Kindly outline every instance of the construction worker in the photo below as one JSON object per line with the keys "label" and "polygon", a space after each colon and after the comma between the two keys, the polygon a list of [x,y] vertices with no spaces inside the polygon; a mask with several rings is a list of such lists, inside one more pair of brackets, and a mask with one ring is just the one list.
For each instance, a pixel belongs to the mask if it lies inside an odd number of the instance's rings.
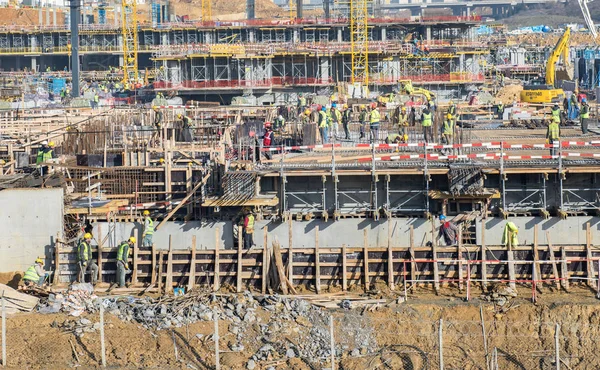
{"label": "construction worker", "polygon": [[[273,130],[272,130],[270,122],[266,122],[265,125],[265,132],[263,138],[263,148],[268,148],[272,146],[273,142]],[[269,161],[271,158],[271,154],[269,151],[265,151],[265,156]]]}
{"label": "construction worker", "polygon": [[300,115],[306,108],[307,104],[306,99],[301,92],[298,95],[297,107],[298,115]]}
{"label": "construction worker", "polygon": [[551,118],[553,121],[554,117],[557,117],[560,123],[561,113],[558,103],[555,103],[553,107],[551,109]]}
{"label": "construction worker", "polygon": [[301,116],[301,123],[304,124],[308,124],[310,121],[310,117],[312,112],[311,111],[309,108],[305,108],[307,109],[304,109],[303,113]]}
{"label": "construction worker", "polygon": [[342,115],[338,108],[336,103],[333,103],[330,112],[332,127],[333,128],[332,132],[332,136],[336,137],[336,139],[339,135],[339,125],[342,121]]}
{"label": "construction worker", "polygon": [[351,120],[351,114],[352,112],[348,105],[344,104],[343,109],[341,120],[342,122],[345,135],[345,140],[350,140],[350,137],[349,124]]}
{"label": "construction worker", "polygon": [[422,113],[421,120],[421,124],[423,128],[423,135],[425,143],[428,143],[433,141],[433,133],[432,129],[433,119],[432,113],[430,112],[428,108],[425,108]]}
{"label": "construction worker", "polygon": [[42,258],[38,257],[35,261],[35,263],[27,269],[23,277],[24,284],[27,286],[30,286],[34,284],[38,286],[42,286],[49,275],[43,268],[44,262]]}
{"label": "construction worker", "polygon": [[[555,143],[559,145],[560,139],[560,117],[553,116],[551,122],[549,123],[546,135],[546,143],[549,144],[554,145]],[[550,150],[550,154],[553,156],[556,155],[557,148],[553,146]]]}
{"label": "construction worker", "polygon": [[144,220],[144,228],[142,236],[143,238],[142,243],[142,247],[152,247],[153,243],[154,226],[154,222],[150,216],[150,212],[148,210],[144,210],[143,212]]}
{"label": "construction worker", "polygon": [[576,92],[572,92],[569,102],[569,112],[568,117],[571,121],[572,120],[576,119],[578,107],[577,96]]}
{"label": "construction worker", "polygon": [[360,139],[364,138],[365,134],[365,129],[368,118],[368,114],[366,105],[361,105],[360,108],[359,120],[360,126],[360,134],[359,139]]}
{"label": "construction worker", "polygon": [[518,246],[518,228],[514,223],[510,221],[506,223],[503,234],[502,245],[507,246],[510,250],[513,248]]}
{"label": "construction worker", "polygon": [[442,235],[447,246],[450,246],[458,244],[458,239],[459,231],[456,225],[450,221],[446,221],[446,216],[442,214],[438,217],[441,224],[438,233],[437,238],[438,242]]}
{"label": "construction worker", "polygon": [[582,105],[579,117],[580,117],[580,121],[582,133],[584,135],[588,133],[588,125],[590,109],[586,98],[582,98]]}
{"label": "construction worker", "polygon": [[401,143],[403,140],[403,136],[399,134],[391,133],[386,137],[385,142],[387,144],[394,144]]}
{"label": "construction worker", "polygon": [[126,271],[129,270],[128,261],[131,248],[133,248],[136,242],[136,237],[131,237],[127,240],[122,242],[119,246],[117,250],[117,281],[120,288],[125,287],[125,279]]}
{"label": "construction worker", "polygon": [[448,113],[446,116],[446,118],[443,123],[441,129],[441,137],[444,144],[453,144],[454,128],[453,119],[452,121],[452,116]]}
{"label": "construction worker", "polygon": [[500,120],[503,120],[504,113],[505,109],[504,105],[502,101],[498,101],[496,105],[497,114],[497,118]]}
{"label": "construction worker", "polygon": [[283,129],[284,125],[285,125],[285,121],[284,117],[280,114],[279,116],[275,118],[274,123],[274,129]]}
{"label": "construction worker", "polygon": [[249,208],[244,208],[244,222],[243,226],[244,238],[244,249],[250,249],[254,245],[253,238],[253,234],[254,228],[255,218]]}
{"label": "construction worker", "polygon": [[373,103],[371,112],[370,113],[370,122],[371,138],[371,142],[375,143],[376,142],[378,141],[379,133],[380,117],[380,113],[378,108],[377,103]]}
{"label": "construction worker", "polygon": [[403,105],[397,119],[398,125],[398,130],[400,135],[405,136],[407,137],[408,131],[407,133],[409,123],[408,119],[409,119],[405,105],[404,107]]}
{"label": "construction worker", "polygon": [[150,142],[152,143],[156,142],[157,146],[159,142],[158,138],[162,136],[162,128],[163,114],[158,107],[159,106],[153,106],[154,116],[154,130],[151,137]]}
{"label": "construction worker", "polygon": [[193,132],[192,128],[193,126],[193,122],[191,118],[178,113],[177,117],[180,121],[180,125],[179,140],[176,141],[192,143],[193,141]]}
{"label": "construction worker", "polygon": [[89,233],[85,233],[83,240],[79,243],[77,252],[79,267],[79,283],[85,283],[85,273],[90,271],[90,278],[92,285],[96,284],[98,276],[98,267],[92,259],[91,240],[93,236]]}
{"label": "construction worker", "polygon": [[99,96],[97,92],[95,90],[94,94],[92,106],[93,109],[98,109],[99,107]]}
{"label": "construction worker", "polygon": [[319,117],[318,121],[319,129],[322,140],[322,144],[327,144],[328,142],[328,122],[327,115],[326,111],[327,109],[324,105],[319,112]]}
{"label": "construction worker", "polygon": [[46,163],[53,159],[54,158],[56,158],[54,151],[55,144],[52,140],[49,144],[48,141],[42,141],[41,144],[42,146],[38,151],[36,158],[36,164],[38,165],[42,163]]}

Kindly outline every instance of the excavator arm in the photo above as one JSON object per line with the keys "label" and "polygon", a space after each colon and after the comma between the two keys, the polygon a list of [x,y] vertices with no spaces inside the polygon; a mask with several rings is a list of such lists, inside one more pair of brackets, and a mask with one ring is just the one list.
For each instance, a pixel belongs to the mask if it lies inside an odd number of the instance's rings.
{"label": "excavator arm", "polygon": [[558,41],[549,58],[548,59],[546,67],[546,75],[545,77],[547,86],[548,85],[554,86],[555,80],[556,64],[559,60],[562,54],[565,64],[568,64],[568,47],[570,38],[570,34],[571,30],[568,26],[565,31]]}

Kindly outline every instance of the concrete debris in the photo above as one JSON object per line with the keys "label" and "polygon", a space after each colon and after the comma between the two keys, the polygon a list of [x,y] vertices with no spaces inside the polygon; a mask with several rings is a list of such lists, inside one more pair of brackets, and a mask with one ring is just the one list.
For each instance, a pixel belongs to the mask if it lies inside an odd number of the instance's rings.
{"label": "concrete debris", "polygon": [[76,320],[67,320],[60,325],[55,325],[65,332],[73,334],[80,337],[84,336],[85,333],[92,333],[96,332],[100,330],[100,323],[92,323],[89,319],[81,318]]}
{"label": "concrete debris", "polygon": [[509,303],[511,298],[516,298],[517,294],[516,290],[508,286],[499,285],[495,285],[491,287],[487,293],[481,296],[482,299],[491,302],[495,303],[497,305],[502,307]]}
{"label": "concrete debris", "polygon": [[38,311],[41,313],[56,313],[60,311],[69,313],[69,315],[77,317],[86,312],[94,312],[98,309],[96,304],[97,296],[93,293],[94,289],[92,285],[88,283],[83,283],[81,284],[73,284],[65,293],[52,293],[44,303],[40,305]]}

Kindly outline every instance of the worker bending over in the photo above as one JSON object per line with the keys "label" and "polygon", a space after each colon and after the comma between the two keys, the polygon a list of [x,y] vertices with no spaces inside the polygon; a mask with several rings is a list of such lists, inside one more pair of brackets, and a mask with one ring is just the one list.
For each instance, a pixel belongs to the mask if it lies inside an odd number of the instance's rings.
{"label": "worker bending over", "polygon": [[518,246],[518,227],[512,222],[507,222],[505,226],[503,236],[502,245],[507,246],[510,250]]}
{"label": "worker bending over", "polygon": [[459,232],[458,227],[451,222],[446,220],[446,215],[440,215],[439,218],[441,224],[438,233],[437,238],[438,242],[442,235],[447,246],[450,246],[458,244],[458,236]]}
{"label": "worker bending over", "polygon": [[117,252],[117,281],[120,288],[125,287],[125,279],[126,271],[129,270],[128,261],[131,248],[133,248],[136,242],[135,237],[130,237],[127,241],[123,241],[119,246]]}
{"label": "worker bending over", "polygon": [[143,211],[144,221],[144,227],[143,234],[142,247],[152,247],[153,243],[154,223],[151,217],[150,218],[150,213],[147,209]]}
{"label": "worker bending over", "polygon": [[560,145],[560,117],[553,115],[552,120],[549,124],[546,135],[546,143],[552,145],[550,152],[551,156],[555,156],[558,148],[554,144]]}
{"label": "worker bending over", "polygon": [[182,114],[178,114],[177,117],[180,121],[179,135],[176,136],[179,142],[186,142],[191,143],[193,140],[193,133],[192,129],[193,125],[193,122],[191,118],[187,116],[183,116]]}
{"label": "worker bending over", "polygon": [[35,285],[42,286],[49,274],[44,271],[43,266],[44,263],[42,258],[38,257],[35,261],[35,263],[27,269],[23,277],[24,283],[27,286]]}
{"label": "worker bending over", "polygon": [[85,280],[85,273],[88,272],[90,273],[90,278],[92,285],[96,284],[98,276],[98,267],[92,259],[91,241],[92,237],[91,233],[86,233],[83,240],[79,244],[77,252],[78,257],[79,269],[79,282],[84,284]]}

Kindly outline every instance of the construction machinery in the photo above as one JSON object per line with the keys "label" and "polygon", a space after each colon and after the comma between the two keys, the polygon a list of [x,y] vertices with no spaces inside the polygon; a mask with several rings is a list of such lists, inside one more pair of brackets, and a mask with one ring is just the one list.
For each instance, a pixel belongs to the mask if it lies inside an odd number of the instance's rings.
{"label": "construction machinery", "polygon": [[545,76],[545,81],[532,81],[533,83],[529,85],[525,85],[523,90],[520,95],[521,101],[529,103],[546,103],[561,102],[565,96],[563,89],[555,87],[556,79],[556,66],[562,55],[563,61],[563,66],[569,67],[568,55],[571,30],[568,26],[561,36],[546,63]]}
{"label": "construction machinery", "polygon": [[411,80],[398,80],[401,87],[401,92],[406,94],[410,96],[415,96],[420,95],[425,96],[428,102],[435,98],[435,94],[427,89],[417,87],[413,87]]}

